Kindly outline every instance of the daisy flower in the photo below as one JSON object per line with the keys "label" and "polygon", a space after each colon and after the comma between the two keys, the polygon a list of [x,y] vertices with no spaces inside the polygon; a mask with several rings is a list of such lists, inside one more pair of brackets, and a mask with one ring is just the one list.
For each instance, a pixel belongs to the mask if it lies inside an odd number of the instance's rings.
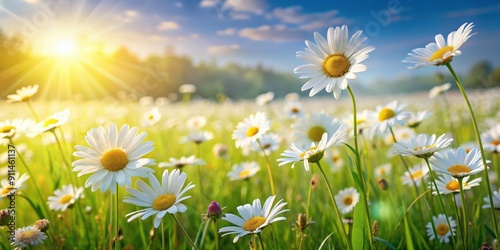
{"label": "daisy flower", "polygon": [[16,90],[16,94],[12,94],[7,96],[7,102],[11,102],[9,103],[16,102],[26,102],[31,100],[31,99],[38,91],[39,86],[37,85],[30,86],[32,85],[24,87],[23,87],[20,89]]}
{"label": "daisy flower", "polygon": [[439,34],[435,36],[435,43],[430,43],[424,48],[413,49],[403,61],[404,62],[415,64],[407,68],[411,69],[415,69],[427,66],[439,66],[451,62],[454,56],[457,56],[461,54],[460,47],[474,34],[471,34],[473,25],[473,23],[464,23],[459,29],[450,33],[445,41],[443,36]]}
{"label": "daisy flower", "polygon": [[325,133],[332,134],[336,132],[342,124],[341,121],[326,114],[322,112],[315,112],[310,116],[304,116],[297,120],[293,127],[294,130],[292,135],[295,139],[296,144],[300,146],[306,146],[311,144],[312,142],[317,143],[321,140],[323,134]]}
{"label": "daisy flower", "polygon": [[200,144],[204,142],[212,140],[214,137],[212,133],[207,131],[194,131],[196,132],[192,132],[187,136],[181,138],[181,143],[193,142],[196,144]]}
{"label": "daisy flower", "polygon": [[[437,186],[440,194],[443,194],[456,193],[460,192],[460,187],[458,179],[455,178],[449,175],[441,175],[436,181]],[[468,180],[470,176],[467,176],[463,178],[462,182],[462,186],[463,190],[468,190],[472,188],[473,187],[478,186],[482,179],[483,178],[477,178],[469,182],[468,181]],[[433,195],[438,195],[437,191],[433,190]],[[431,183],[429,186],[432,187]]]}
{"label": "daisy flower", "polygon": [[387,176],[391,173],[392,169],[392,167],[391,163],[387,163],[376,167],[374,171],[377,178],[382,178]]}
{"label": "daisy flower", "polygon": [[28,132],[35,123],[35,122],[30,119],[23,119],[15,118],[13,121],[7,120],[6,121],[0,122],[0,139],[14,139],[18,137],[18,135],[23,134]]}
{"label": "daisy flower", "polygon": [[496,125],[492,127],[481,135],[483,144],[485,149],[491,152],[495,153],[499,153],[500,151],[500,124],[496,124]]}
{"label": "daisy flower", "polygon": [[284,105],[283,110],[285,114],[286,117],[290,119],[296,119],[296,118],[304,116],[305,111],[302,105],[299,101],[286,101]]}
{"label": "daisy flower", "polygon": [[[394,137],[398,142],[402,141],[406,141],[410,139],[411,138],[416,136],[416,133],[414,129],[407,127],[397,127],[393,128],[394,138],[391,133],[386,133],[384,140],[384,144],[392,146],[395,142]],[[393,156],[388,156],[391,157]]]}
{"label": "daisy flower", "polygon": [[295,56],[309,63],[295,68],[294,71],[301,79],[308,78],[312,78],[302,86],[301,91],[311,89],[309,96],[313,96],[325,88],[328,93],[333,92],[335,99],[340,99],[341,91],[348,87],[348,80],[356,79],[356,73],[366,71],[366,66],[360,63],[368,58],[368,53],[374,50],[374,47],[365,45],[366,37],[362,36],[362,31],[358,31],[349,38],[348,33],[348,27],[344,25],[341,27],[329,28],[327,34],[327,40],[320,34],[316,31],[314,34],[315,43],[308,41],[305,42],[308,48],[303,51],[298,51]]}
{"label": "daisy flower", "polygon": [[339,128],[333,135],[329,140],[328,138],[328,134],[324,133],[322,137],[317,146],[312,142],[310,148],[306,149],[301,148],[292,143],[291,148],[293,150],[286,150],[280,155],[284,157],[277,159],[279,166],[282,166],[289,163],[292,163],[292,169],[296,162],[303,161],[305,170],[309,172],[309,162],[313,163],[317,163],[323,156],[326,149],[340,142],[346,135],[347,125],[343,124]]}
{"label": "daisy flower", "polygon": [[38,244],[42,244],[43,242],[47,237],[45,234],[38,229],[33,226],[26,226],[28,227],[19,228],[15,230],[14,240],[11,244],[11,245],[16,247],[24,248],[32,246],[37,246]]}
{"label": "daisy flower", "polygon": [[64,212],[67,208],[71,208],[77,200],[84,197],[83,191],[84,191],[83,187],[76,188],[71,185],[63,185],[61,189],[59,189],[54,192],[55,196],[49,196],[48,201],[49,209],[57,211],[59,210]]}
{"label": "daisy flower", "polygon": [[[18,190],[22,190],[24,189],[24,185],[25,181],[31,177],[25,173],[21,175],[19,172],[16,172],[13,179],[10,177],[6,179],[2,179],[0,183],[0,198],[6,197],[14,192],[17,192]],[[12,180],[14,180],[14,185],[12,185]]]}
{"label": "daisy flower", "polygon": [[324,153],[324,158],[326,162],[330,167],[330,171],[331,170],[334,172],[338,172],[344,165],[344,159],[341,151],[336,148],[332,148],[331,150],[325,150]]}
{"label": "daisy flower", "polygon": [[271,91],[269,92],[258,95],[255,99],[256,103],[260,106],[263,106],[271,102],[274,98],[274,92]]}
{"label": "daisy flower", "polygon": [[254,234],[259,233],[266,227],[277,221],[286,220],[286,217],[276,217],[279,215],[290,210],[282,208],[287,205],[287,202],[278,201],[277,203],[273,205],[276,196],[269,196],[262,207],[261,203],[259,199],[255,199],[252,204],[247,204],[236,207],[241,217],[230,213],[227,213],[223,219],[235,225],[233,226],[228,226],[219,229],[218,233],[224,233],[221,237],[232,234],[237,234],[233,240],[233,244],[237,242],[239,238],[249,234]]}
{"label": "daisy flower", "polygon": [[198,115],[196,116],[190,117],[187,121],[187,125],[188,129],[193,130],[199,130],[205,126],[206,125],[207,119],[205,116]]}
{"label": "daisy flower", "polygon": [[201,159],[196,158],[194,155],[190,155],[192,156],[186,157],[182,156],[181,158],[177,159],[172,157],[168,159],[171,162],[160,162],[157,166],[161,168],[168,167],[174,167],[178,169],[181,169],[186,166],[191,165],[202,165],[207,164]]}
{"label": "daisy flower", "polygon": [[434,98],[438,96],[443,94],[451,88],[452,84],[450,83],[444,83],[446,84],[436,86],[432,88],[431,89],[428,94],[429,99],[430,98]]}
{"label": "daisy flower", "polygon": [[147,126],[151,126],[155,124],[159,121],[161,117],[161,113],[160,113],[158,108],[156,106],[149,111],[145,113],[144,113],[143,117],[142,124]]}
{"label": "daisy flower", "polygon": [[428,167],[425,166],[427,165],[422,164],[421,165],[417,165],[409,169],[409,171],[404,172],[404,174],[401,178],[403,184],[406,185],[411,186],[415,182],[417,186],[420,186],[421,182],[419,180],[423,179],[427,174],[429,171]]}
{"label": "daisy flower", "polygon": [[55,113],[44,120],[38,123],[33,126],[28,134],[28,136],[33,137],[48,131],[53,131],[58,127],[68,122],[71,113],[68,107],[64,111],[58,112]]}
{"label": "daisy flower", "polygon": [[273,133],[269,133],[262,135],[262,136],[259,140],[259,142],[255,142],[251,144],[250,145],[250,149],[254,151],[258,151],[262,154],[264,154],[268,155],[272,152],[276,151],[279,147],[280,145],[281,139],[277,134]]}
{"label": "daisy flower", "polygon": [[129,222],[139,217],[143,220],[153,215],[156,215],[154,219],[154,227],[157,228],[162,220],[162,219],[167,213],[174,214],[178,212],[183,213],[187,211],[187,207],[183,204],[181,202],[191,197],[192,196],[182,196],[188,191],[196,186],[190,183],[183,188],[185,182],[187,178],[187,174],[176,169],[169,173],[167,169],[162,173],[161,183],[152,173],[148,173],[148,178],[151,186],[147,185],[144,181],[140,180],[136,182],[138,189],[126,186],[126,190],[133,196],[124,196],[124,202],[145,208],[127,214],[126,217],[130,217],[127,221]]}
{"label": "daisy flower", "polygon": [[432,114],[432,112],[426,111],[421,111],[416,113],[410,112],[410,116],[408,120],[407,121],[407,126],[411,128],[415,128],[417,127],[426,119]]}
{"label": "daisy flower", "polygon": [[[493,191],[493,205],[496,210],[500,210],[500,189],[497,191]],[[482,206],[483,210],[485,208],[491,208],[490,199],[489,201],[489,196],[487,196],[483,198],[483,200],[486,204]]]}
{"label": "daisy flower", "polygon": [[249,162],[241,162],[243,163],[233,165],[231,170],[227,175],[231,181],[240,180],[246,180],[253,176],[260,170],[260,166],[257,162],[253,161]]}
{"label": "daisy flower", "polygon": [[436,135],[434,134],[430,136],[427,134],[420,134],[415,137],[410,138],[408,141],[404,141],[398,142],[393,144],[392,154],[404,156],[415,156],[419,158],[428,158],[432,156],[435,152],[446,147],[450,145],[453,140],[452,138],[445,138],[445,133],[436,139]]}
{"label": "daisy flower", "polygon": [[253,142],[255,142],[264,134],[270,129],[270,122],[266,114],[262,112],[258,112],[251,115],[242,122],[238,123],[236,128],[232,134],[232,139],[235,140],[236,147],[239,148],[245,147],[249,145]]}
{"label": "daisy flower", "polygon": [[93,192],[99,189],[104,192],[110,189],[111,193],[115,193],[117,184],[121,186],[129,186],[132,184],[131,177],[135,176],[146,177],[148,172],[154,172],[153,170],[144,166],[156,164],[154,160],[147,158],[139,158],[153,150],[153,141],[141,142],[146,136],[145,131],[137,135],[138,127],[130,127],[124,124],[118,132],[116,124],[112,124],[106,129],[101,126],[97,128],[93,128],[87,132],[85,139],[91,148],[79,145],[75,146],[76,152],[73,153],[74,156],[82,158],[73,162],[73,172],[79,172],[78,177],[87,174],[92,174],[87,180],[85,184],[86,188],[90,186]]}
{"label": "daisy flower", "polygon": [[352,212],[355,206],[359,201],[360,196],[356,189],[352,187],[349,187],[339,191],[339,192],[336,196],[335,194],[335,199],[337,202],[339,211],[343,214],[347,213]]}
{"label": "daisy flower", "polygon": [[408,106],[405,104],[400,104],[399,106],[396,100],[385,105],[381,105],[377,107],[376,112],[376,117],[372,125],[371,130],[373,136],[377,132],[381,133],[385,133],[389,127],[393,127],[397,125],[404,125],[410,117],[410,112],[403,110]]}
{"label": "daisy flower", "polygon": [[440,213],[437,217],[433,215],[433,219],[436,231],[435,235],[432,225],[430,221],[426,226],[428,235],[430,240],[434,240],[437,234],[438,239],[442,243],[449,243],[450,239],[449,240],[450,237],[455,235],[456,227],[456,223],[450,215],[448,219],[452,228],[450,229],[445,215]]}
{"label": "daisy flower", "polygon": [[434,171],[444,174],[450,175],[456,178],[464,177],[478,173],[484,170],[485,166],[483,164],[481,155],[480,151],[476,149],[472,149],[467,153],[465,149],[460,147],[456,150],[452,150],[448,151],[446,155],[436,152],[432,158],[430,159],[430,163]]}
{"label": "daisy flower", "polygon": [[196,86],[191,84],[184,84],[179,87],[179,93],[184,94],[191,94],[195,92],[196,92]]}

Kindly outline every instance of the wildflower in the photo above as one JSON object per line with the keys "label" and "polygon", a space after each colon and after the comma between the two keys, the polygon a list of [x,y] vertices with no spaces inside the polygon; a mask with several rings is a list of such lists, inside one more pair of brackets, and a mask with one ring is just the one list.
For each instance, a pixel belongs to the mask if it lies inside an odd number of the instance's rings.
{"label": "wildflower", "polygon": [[407,126],[411,128],[415,128],[417,127],[426,119],[432,114],[432,112],[426,111],[421,111],[416,113],[410,112],[410,117],[407,121]]}
{"label": "wildflower", "polygon": [[258,106],[263,106],[269,103],[273,100],[274,96],[274,92],[270,92],[272,91],[258,95],[255,99],[255,100]]}
{"label": "wildflower", "polygon": [[161,117],[161,113],[160,113],[158,108],[157,107],[153,107],[151,110],[145,113],[144,112],[142,124],[147,126],[151,126],[155,124],[159,121]]}
{"label": "wildflower", "polygon": [[500,124],[496,124],[496,125],[492,127],[487,131],[481,134],[482,141],[484,146],[485,150],[487,150],[494,153],[500,153]]}
{"label": "wildflower", "polygon": [[434,171],[444,174],[450,175],[456,178],[460,178],[478,173],[484,170],[485,166],[483,164],[481,155],[480,151],[476,149],[471,149],[467,154],[465,149],[460,147],[456,150],[452,150],[448,151],[446,155],[442,154],[438,152],[434,154],[433,158],[430,159],[430,163]]}
{"label": "wildflower", "polygon": [[212,154],[213,152],[214,157],[219,158],[227,158],[228,154],[228,150],[226,145],[219,143],[218,143],[214,145],[212,149]]}
{"label": "wildflower", "polygon": [[262,136],[258,142],[254,142],[250,144],[250,149],[254,151],[258,151],[262,154],[264,154],[268,155],[272,152],[276,151],[279,147],[280,146],[281,138],[275,133],[267,133],[263,135]]}
{"label": "wildflower", "polygon": [[18,172],[17,171],[14,175],[15,185],[11,185],[11,180],[10,178],[1,180],[0,185],[1,185],[0,190],[0,198],[8,196],[8,195],[18,191],[24,189],[24,185],[25,181],[31,177],[25,173],[22,174],[22,175]]}
{"label": "wildflower", "polygon": [[239,164],[232,165],[232,169],[227,175],[231,181],[240,180],[246,180],[253,176],[260,170],[260,166],[257,162],[253,161],[249,161],[251,162],[243,162]]}
{"label": "wildflower", "polygon": [[24,87],[23,87],[20,89],[16,90],[16,94],[12,94],[7,96],[7,102],[26,102],[30,101],[33,96],[38,92],[39,85],[35,85],[31,86],[32,85]]}
{"label": "wildflower", "polygon": [[356,189],[352,187],[349,187],[339,191],[339,192],[336,196],[335,194],[335,199],[337,202],[339,211],[343,214],[347,213],[352,212],[355,206],[359,201],[360,196]]}
{"label": "wildflower", "polygon": [[249,145],[253,142],[255,142],[264,134],[270,129],[270,122],[266,114],[262,112],[257,112],[256,114],[252,115],[248,118],[247,118],[242,122],[238,123],[236,128],[232,134],[232,139],[236,141],[236,147],[239,148],[245,147]]}
{"label": "wildflower", "polygon": [[[458,179],[455,178],[449,175],[440,175],[436,181],[437,186],[440,194],[443,194],[456,193],[460,192],[460,187]],[[463,178],[462,182],[462,186],[463,190],[468,190],[472,188],[473,187],[478,186],[482,179],[481,177],[468,182],[468,180],[470,176],[467,176]],[[436,190],[433,190],[433,194],[436,195],[438,194]],[[429,186],[433,186],[430,183]]]}
{"label": "wildflower", "polygon": [[11,214],[10,214],[8,209],[1,209],[0,212],[0,227],[7,226],[11,218]]}
{"label": "wildflower", "polygon": [[294,226],[293,230],[300,230],[303,234],[305,230],[310,226],[315,223],[315,222],[311,220],[307,221],[307,215],[299,212],[297,220],[294,224]]}
{"label": "wildflower", "polygon": [[[396,127],[394,128],[393,129],[393,134],[391,133],[387,133],[385,134],[384,143],[387,145],[392,146],[397,140],[397,142],[409,140],[411,138],[416,136],[416,133],[414,129],[407,127]],[[387,156],[391,157],[394,155],[389,155]]]}
{"label": "wildflower", "polygon": [[188,191],[196,186],[190,183],[183,188],[185,182],[187,178],[187,174],[176,169],[169,174],[168,170],[165,170],[162,175],[161,182],[151,173],[148,173],[148,178],[151,186],[147,185],[144,181],[138,180],[136,183],[139,189],[132,188],[127,186],[126,189],[131,196],[124,196],[124,202],[146,208],[132,212],[126,215],[128,218],[128,222],[140,217],[144,220],[152,215],[156,215],[154,222],[154,227],[157,228],[166,213],[174,214],[178,212],[183,213],[187,211],[187,207],[183,204],[181,202],[191,197],[192,196],[182,196]]}
{"label": "wildflower", "polygon": [[[496,210],[500,210],[500,190],[496,191],[493,191],[493,196],[492,194],[493,202],[493,206]],[[483,208],[491,208],[491,204],[489,198],[489,196],[487,196],[483,198],[483,200],[486,204],[481,207]]]}
{"label": "wildflower", "polygon": [[189,135],[182,138],[181,137],[181,141],[182,143],[193,142],[196,144],[200,144],[204,142],[212,140],[214,137],[212,133],[207,131],[194,131],[196,132],[191,132]]}
{"label": "wildflower", "polygon": [[214,201],[211,201],[207,209],[207,213],[204,216],[204,222],[206,222],[210,220],[215,221],[222,219],[226,215],[222,212],[223,210],[218,202]]}
{"label": "wildflower", "polygon": [[7,120],[6,121],[0,122],[0,139],[14,139],[18,137],[18,135],[23,134],[28,132],[35,123],[35,122],[29,119],[23,119],[15,118],[13,121]]}
{"label": "wildflower", "polygon": [[206,125],[207,119],[205,116],[198,115],[190,117],[187,121],[187,128],[191,130],[199,130],[205,126]]}
{"label": "wildflower", "polygon": [[68,107],[64,111],[58,112],[55,113],[44,120],[36,124],[31,128],[29,134],[28,132],[28,136],[33,137],[40,134],[45,133],[43,132],[53,131],[58,127],[68,122],[69,121],[69,117],[71,113]]}
{"label": "wildflower", "polygon": [[196,92],[196,86],[191,84],[184,84],[179,87],[179,93],[184,94],[191,94],[195,92]]}
{"label": "wildflower", "polygon": [[377,118],[372,125],[371,130],[371,134],[374,136],[375,132],[384,133],[388,130],[389,127],[393,127],[397,125],[404,125],[410,117],[410,113],[404,110],[407,105],[403,104],[398,105],[397,101],[393,101],[385,105],[377,106]]}
{"label": "wildflower", "polygon": [[311,144],[311,142],[317,143],[321,140],[323,133],[334,134],[339,128],[342,124],[341,121],[326,114],[322,112],[314,112],[311,116],[303,117],[297,120],[293,127],[294,130],[293,135],[296,145],[302,146],[306,146]]}
{"label": "wildflower", "polygon": [[433,227],[431,222],[429,222],[426,226],[428,235],[430,240],[434,240],[436,236],[437,236],[440,242],[443,243],[449,243],[450,239],[449,240],[450,237],[455,235],[456,227],[456,223],[450,215],[448,219],[452,228],[450,229],[445,215],[440,213],[437,217],[433,215],[433,219],[436,231],[436,235],[434,232]]}
{"label": "wildflower", "polygon": [[309,63],[295,68],[294,72],[300,75],[300,79],[307,78],[312,78],[302,86],[301,91],[311,89],[309,96],[313,96],[323,89],[329,93],[333,91],[334,99],[340,99],[341,91],[348,87],[348,80],[356,79],[356,73],[366,71],[366,66],[361,63],[368,57],[368,53],[374,50],[374,47],[364,45],[367,38],[362,35],[362,31],[357,31],[349,40],[347,25],[341,27],[329,28],[327,34],[327,40],[316,31],[314,34],[315,43],[308,41],[305,42],[308,48],[303,51],[298,51],[295,56]]}
{"label": "wildflower", "polygon": [[438,96],[443,94],[451,88],[452,84],[450,83],[446,83],[444,84],[433,87],[429,92],[428,95],[429,98],[434,98]]}
{"label": "wildflower", "polygon": [[136,126],[131,128],[127,125],[123,125],[118,132],[116,124],[112,124],[106,129],[101,126],[97,128],[93,128],[87,132],[85,139],[91,148],[79,145],[75,146],[76,151],[72,155],[83,158],[73,162],[73,171],[78,172],[78,177],[87,174],[92,174],[87,180],[85,184],[86,188],[90,186],[93,192],[99,189],[104,192],[110,189],[111,193],[115,193],[117,184],[121,186],[129,186],[132,184],[131,177],[136,176],[146,177],[148,173],[153,172],[153,170],[143,166],[154,165],[155,161],[150,158],[140,158],[153,150],[153,141],[141,142],[146,136],[144,132],[137,135],[138,130]]}
{"label": "wildflower", "polygon": [[49,220],[45,219],[41,219],[36,221],[33,226],[34,227],[42,232],[44,232],[48,231],[50,223]]}
{"label": "wildflower", "polygon": [[315,174],[313,174],[310,180],[310,183],[312,190],[318,189],[316,188],[318,187],[320,183],[320,179],[319,175]]}
{"label": "wildflower", "polygon": [[377,181],[377,183],[378,187],[382,190],[387,190],[389,187],[389,183],[387,182],[388,181],[382,178],[379,178]]}
{"label": "wildflower", "polygon": [[380,178],[387,176],[391,172],[392,168],[392,167],[391,163],[387,163],[376,167],[375,170],[375,177]]}
{"label": "wildflower", "polygon": [[446,147],[450,145],[453,140],[452,138],[445,138],[445,133],[436,139],[436,135],[434,134],[430,136],[426,134],[420,134],[415,137],[410,138],[408,141],[404,141],[398,142],[393,145],[392,154],[395,154],[405,156],[415,156],[419,158],[428,158],[432,156],[437,151]]}
{"label": "wildflower", "polygon": [[31,246],[37,246],[37,245],[42,243],[47,237],[45,234],[38,229],[33,226],[26,226],[28,227],[19,228],[15,230],[15,232],[14,241],[10,244],[17,247],[24,248]]}
{"label": "wildflower", "polygon": [[64,212],[67,208],[71,208],[77,200],[84,197],[83,193],[84,189],[81,187],[77,188],[70,184],[71,185],[63,185],[61,189],[59,189],[54,192],[55,196],[49,196],[48,201],[49,209],[57,211],[59,210]]}
{"label": "wildflower", "polygon": [[422,164],[423,165],[417,165],[409,169],[409,171],[405,172],[403,176],[401,178],[403,184],[407,185],[411,185],[415,182],[417,186],[421,186],[420,185],[419,179],[420,180],[426,176],[429,171],[428,167]]}
{"label": "wildflower", "polygon": [[286,150],[280,155],[284,157],[277,160],[279,163],[279,167],[292,162],[292,169],[296,162],[303,161],[304,163],[304,168],[309,172],[309,163],[316,163],[323,158],[324,152],[326,149],[340,142],[346,134],[347,125],[343,124],[339,128],[329,140],[328,138],[328,134],[324,133],[322,137],[317,146],[313,143],[311,143],[311,147],[307,149],[303,149],[299,147],[292,143],[291,148],[293,150]]}
{"label": "wildflower", "polygon": [[460,47],[474,34],[471,34],[473,25],[473,23],[464,23],[459,29],[450,33],[447,38],[446,42],[441,34],[436,35],[435,38],[436,43],[430,43],[424,48],[413,49],[403,61],[404,62],[416,64],[407,68],[411,69],[415,69],[427,66],[439,66],[451,62],[454,56],[457,56],[461,54]]}
{"label": "wildflower", "polygon": [[344,159],[341,151],[334,147],[335,148],[331,148],[331,150],[325,150],[324,153],[324,157],[325,161],[329,166],[331,171],[336,172],[340,171],[344,165]]}
{"label": "wildflower", "polygon": [[178,169],[181,169],[189,165],[202,165],[207,164],[202,160],[197,158],[193,155],[186,157],[182,156],[182,157],[178,159],[170,157],[169,161],[171,162],[160,162],[157,166],[161,168],[168,167],[174,167]]}
{"label": "wildflower", "polygon": [[286,101],[284,105],[283,111],[284,111],[286,117],[291,119],[295,119],[304,116],[305,111],[302,105],[299,101]]}
{"label": "wildflower", "polygon": [[255,199],[252,204],[247,204],[236,207],[241,217],[230,213],[226,214],[225,220],[235,225],[236,226],[229,226],[219,229],[218,233],[225,233],[221,237],[231,234],[237,234],[233,240],[233,244],[237,242],[239,238],[249,234],[254,234],[259,233],[266,227],[277,221],[286,220],[286,217],[276,217],[279,215],[290,210],[282,208],[288,204],[285,202],[279,201],[273,205],[276,196],[269,196],[262,207],[261,203],[259,199]]}

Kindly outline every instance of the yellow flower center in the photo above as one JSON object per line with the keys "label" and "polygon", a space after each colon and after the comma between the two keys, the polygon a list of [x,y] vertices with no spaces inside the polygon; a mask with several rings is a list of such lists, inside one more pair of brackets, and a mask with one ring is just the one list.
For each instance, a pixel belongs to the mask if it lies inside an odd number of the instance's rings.
{"label": "yellow flower center", "polygon": [[245,179],[249,177],[250,173],[250,171],[248,170],[242,170],[244,171],[240,172],[239,176],[241,179]]}
{"label": "yellow flower center", "polygon": [[457,164],[459,165],[454,165],[448,168],[448,171],[454,175],[457,175],[463,173],[468,173],[472,170],[470,168],[464,165],[463,165]]}
{"label": "yellow flower center", "polygon": [[44,122],[44,123],[43,127],[47,127],[51,125],[55,124],[59,121],[58,119],[50,118],[48,119]]}
{"label": "yellow flower center", "polygon": [[293,108],[292,107],[291,112],[295,114],[295,113],[299,113],[300,110],[297,108]]}
{"label": "yellow flower center", "polygon": [[415,180],[423,176],[423,172],[422,170],[418,170],[410,174],[410,177],[414,180]]}
{"label": "yellow flower center", "polygon": [[154,115],[150,114],[148,117],[149,120],[152,120],[156,117]]}
{"label": "yellow flower center", "polygon": [[332,77],[338,77],[342,76],[346,73],[347,73],[350,67],[350,63],[348,59],[342,54],[332,54],[327,57],[323,62],[323,71],[327,76]]}
{"label": "yellow flower center", "polygon": [[500,140],[495,140],[491,142],[491,144],[496,146],[500,145]]}
{"label": "yellow flower center", "polygon": [[324,127],[320,126],[314,126],[310,128],[307,134],[310,140],[315,142],[319,142],[321,140],[322,136],[326,131],[326,130]]}
{"label": "yellow flower center", "polygon": [[449,229],[447,225],[445,224],[441,224],[436,227],[436,231],[439,236],[444,236],[448,233]]}
{"label": "yellow flower center", "polygon": [[383,121],[391,118],[395,116],[395,112],[391,109],[387,108],[383,108],[379,113],[378,119],[380,120],[378,121]]}
{"label": "yellow flower center", "polygon": [[2,189],[2,192],[1,190],[0,195],[5,195],[9,193],[14,187],[12,186],[7,186],[6,188]]}
{"label": "yellow flower center", "polygon": [[412,150],[416,151],[421,150],[434,148],[435,146],[435,144],[433,144],[426,146],[422,146],[416,147]]}
{"label": "yellow flower center", "polygon": [[430,63],[431,62],[438,59],[443,59],[443,61],[449,58],[443,58],[444,55],[448,52],[452,52],[454,48],[453,46],[445,46],[436,51],[429,59]]}
{"label": "yellow flower center", "polygon": [[154,210],[159,210],[157,211],[164,210],[165,210],[169,208],[174,204],[176,200],[176,196],[175,196],[171,194],[164,194],[159,196],[154,200],[154,201],[152,206]]}
{"label": "yellow flower center", "polygon": [[246,136],[248,137],[251,137],[255,135],[259,132],[259,128],[254,126],[250,127],[246,132]]}
{"label": "yellow flower center", "polygon": [[70,202],[73,198],[73,196],[69,194],[62,196],[59,201],[60,204],[66,204]]}
{"label": "yellow flower center", "polygon": [[105,169],[106,169],[110,171],[118,171],[124,168],[128,163],[128,157],[126,153],[121,149],[115,148],[116,149],[111,149],[104,153],[101,158],[101,163]]}
{"label": "yellow flower center", "polygon": [[21,233],[16,236],[16,240],[19,242],[28,243],[34,242],[39,236],[39,231],[32,229],[33,230],[28,230]]}
{"label": "yellow flower center", "polygon": [[257,229],[266,222],[266,218],[259,216],[255,216],[250,219],[243,225],[243,229],[246,231],[253,231]]}
{"label": "yellow flower center", "polygon": [[343,201],[343,203],[347,206],[351,205],[353,201],[353,198],[350,196],[346,196]]}
{"label": "yellow flower center", "polygon": [[459,184],[458,180],[453,180],[449,182],[446,186],[447,189],[451,191],[454,191],[459,190],[460,187]]}
{"label": "yellow flower center", "polygon": [[21,97],[21,101],[29,101],[31,99],[32,95],[25,95]]}
{"label": "yellow flower center", "polygon": [[10,125],[7,125],[0,128],[0,133],[9,133],[13,130],[15,130],[15,127]]}

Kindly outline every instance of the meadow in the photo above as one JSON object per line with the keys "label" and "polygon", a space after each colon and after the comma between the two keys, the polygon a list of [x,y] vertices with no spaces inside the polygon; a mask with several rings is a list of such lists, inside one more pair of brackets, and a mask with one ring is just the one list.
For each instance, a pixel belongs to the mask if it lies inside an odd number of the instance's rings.
{"label": "meadow", "polygon": [[[48,210],[47,198],[63,185],[73,184],[82,188],[88,176],[78,177],[69,165],[79,158],[72,155],[76,145],[87,145],[84,137],[89,129],[114,123],[119,127],[124,124],[138,127],[138,131],[148,133],[144,140],[154,142],[154,150],[144,156],[155,160],[157,164],[152,166],[155,176],[160,177],[165,169],[172,171],[174,168],[159,168],[159,163],[193,155],[204,162],[199,165],[186,165],[180,169],[187,174],[186,184],[190,182],[197,186],[186,193],[192,197],[182,202],[188,207],[186,213],[175,213],[176,217],[193,241],[198,237],[198,245],[205,230],[202,249],[215,249],[217,236],[220,249],[247,249],[252,236],[246,236],[233,243],[233,235],[223,237],[215,233],[211,222],[206,230],[202,219],[211,201],[217,201],[226,213],[238,214],[236,207],[259,199],[263,202],[272,194],[265,158],[260,151],[237,148],[231,136],[238,123],[255,112],[264,112],[271,122],[270,132],[276,133],[279,140],[276,146],[267,156],[274,177],[276,201],[283,199],[288,210],[280,215],[287,219],[273,223],[262,231],[261,235],[265,249],[342,249],[343,243],[334,225],[338,219],[333,210],[327,188],[316,166],[312,165],[310,171],[306,171],[300,161],[291,169],[290,164],[278,167],[277,159],[295,140],[296,124],[308,120],[315,113],[320,112],[330,117],[349,124],[353,112],[347,100],[334,101],[328,98],[296,99],[300,109],[296,116],[287,116],[286,107],[290,100],[272,100],[265,104],[248,101],[218,103],[204,100],[170,103],[155,103],[151,97],[138,100],[102,100],[63,102],[57,101],[44,102],[33,101],[32,106],[38,118],[48,117],[57,111],[67,108],[71,111],[70,119],[52,132],[43,133],[32,138],[22,135],[4,145],[2,160],[2,179],[7,178],[7,146],[14,145],[17,150],[15,172],[27,173],[28,167],[32,175],[17,191],[15,207],[17,227],[25,227],[44,217],[50,221],[47,238],[37,249],[105,249],[109,247],[110,228],[110,201],[116,196],[85,188],[82,197],[64,211]],[[430,174],[418,180],[417,189],[402,180],[405,170],[400,157],[390,153],[394,141],[388,133],[371,138],[365,133],[360,133],[361,158],[367,189],[371,222],[378,221],[376,236],[391,244],[375,241],[375,249],[439,249],[454,249],[458,245],[430,240],[426,229],[431,217],[443,212],[436,199],[430,192]],[[412,133],[443,134],[455,138],[450,147],[456,147],[475,141],[467,110],[458,92],[448,92],[431,99],[426,93],[386,97],[359,97],[358,110],[375,111],[374,107],[394,100],[408,104],[407,110],[413,112],[428,111],[431,115],[414,128],[394,126],[397,136],[408,136]],[[164,242],[166,249],[191,249],[189,242],[178,224],[169,216],[164,217],[162,227],[153,228],[153,219],[127,221],[125,215],[140,208],[123,202],[123,197],[129,195],[124,187],[118,187],[118,225],[121,233],[116,247],[127,249],[161,249],[163,228]],[[493,222],[488,209],[482,209],[487,191],[483,180],[480,185],[465,192],[471,232],[470,245],[477,249],[484,243],[492,244]],[[352,173],[352,152],[342,143],[326,150],[321,162],[335,195],[342,189],[356,186]],[[498,123],[498,89],[479,92],[471,92],[470,97],[478,117],[481,131],[485,131]],[[25,103],[3,103],[2,120],[25,118],[35,119]],[[255,162],[261,168],[255,175],[244,179],[231,181],[227,176],[233,166],[244,162]],[[494,191],[498,186],[498,161],[495,154],[488,153],[488,159],[492,160],[489,177]],[[453,194],[441,195],[448,215],[456,219],[462,216],[455,208]],[[200,143],[184,138],[197,131],[212,133],[213,138]],[[356,219],[352,211],[341,215],[347,222],[343,223],[349,238],[354,237],[352,221]],[[2,227],[1,249],[10,249],[7,228]],[[423,165],[422,159],[405,157],[408,166]],[[304,222],[297,224],[299,213],[307,214],[306,222],[314,222],[305,228]],[[148,115],[155,106],[159,112],[154,123]],[[218,220],[216,224],[218,228],[230,225],[227,221]],[[8,207],[8,199],[4,196],[1,200],[1,208]],[[352,145],[352,132],[344,142]],[[455,235],[455,243],[461,240],[458,230]],[[387,170],[381,172],[379,166],[388,165]],[[486,178],[480,172],[477,177]],[[22,164],[20,157],[24,159],[26,165]],[[58,137],[60,148],[54,136]]]}

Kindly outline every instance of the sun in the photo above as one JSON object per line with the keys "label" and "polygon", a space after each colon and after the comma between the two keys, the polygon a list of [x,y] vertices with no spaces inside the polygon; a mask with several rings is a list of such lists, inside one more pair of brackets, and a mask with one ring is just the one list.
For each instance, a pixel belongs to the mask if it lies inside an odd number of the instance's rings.
{"label": "sun", "polygon": [[74,55],[78,54],[77,53],[77,49],[76,45],[74,41],[70,39],[62,39],[64,40],[60,40],[55,46],[56,46],[55,51],[58,56],[66,57]]}

